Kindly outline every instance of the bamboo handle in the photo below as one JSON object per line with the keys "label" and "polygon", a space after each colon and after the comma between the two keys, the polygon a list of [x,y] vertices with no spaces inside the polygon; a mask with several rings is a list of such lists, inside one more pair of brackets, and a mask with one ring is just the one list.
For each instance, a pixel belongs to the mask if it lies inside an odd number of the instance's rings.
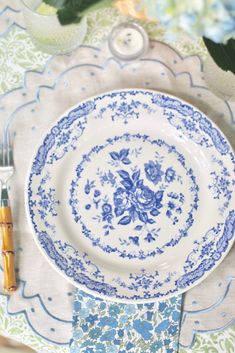
{"label": "bamboo handle", "polygon": [[11,211],[10,207],[0,207],[0,224],[2,235],[2,255],[3,259],[4,281],[4,290],[7,292],[13,292],[17,289],[16,282],[15,270],[14,261],[14,257],[13,234],[13,225],[12,220]]}

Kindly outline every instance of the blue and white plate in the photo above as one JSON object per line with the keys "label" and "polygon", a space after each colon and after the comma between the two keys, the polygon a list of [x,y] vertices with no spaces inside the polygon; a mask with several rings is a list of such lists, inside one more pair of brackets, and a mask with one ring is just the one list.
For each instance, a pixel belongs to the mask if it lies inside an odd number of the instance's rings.
{"label": "blue and white plate", "polygon": [[117,301],[148,302],[169,297],[184,292],[204,279],[225,257],[232,245],[235,231],[235,172],[235,156],[227,140],[218,128],[205,116],[193,106],[175,97],[149,90],[123,90],[99,95],[80,103],[65,113],[54,125],[44,138],[33,159],[27,182],[27,210],[36,241],[51,264],[76,286],[96,296]]}

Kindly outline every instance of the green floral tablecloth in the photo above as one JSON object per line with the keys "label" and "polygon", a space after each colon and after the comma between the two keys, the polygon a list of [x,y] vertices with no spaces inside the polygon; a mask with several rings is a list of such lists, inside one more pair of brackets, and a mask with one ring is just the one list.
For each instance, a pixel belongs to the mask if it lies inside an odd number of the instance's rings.
{"label": "green floral tablecloth", "polygon": [[[26,31],[17,25],[13,25],[0,37],[0,95],[23,85],[25,72],[29,70],[43,71],[44,67],[51,56],[40,52],[35,49]],[[62,353],[69,352],[69,346],[64,346],[54,345],[36,334],[29,326],[26,315],[23,313],[11,315],[7,314],[7,296],[0,296],[0,334],[7,336],[20,341],[32,347],[38,352],[49,352]],[[88,15],[88,32],[84,44],[97,47],[105,40],[112,26],[125,20],[126,18],[120,15],[117,10],[111,7],[108,0],[106,0],[101,3],[99,8]],[[191,349],[180,349],[180,353],[231,353],[235,352],[235,324],[223,331],[206,334],[197,334]],[[182,37],[182,40],[174,43],[169,43],[183,55],[199,55],[204,58],[206,52],[201,40],[193,41]],[[164,40],[164,30],[152,23],[143,23],[151,38],[160,40]]]}
{"label": "green floral tablecloth", "polygon": [[[6,33],[3,34],[0,40],[0,94],[22,85],[25,71],[32,70],[42,71],[50,56],[46,54],[36,50],[27,32],[16,25],[12,25]],[[101,8],[93,12],[88,15],[88,31],[84,43],[86,45],[97,47],[105,40],[110,32],[110,30],[114,25],[126,20],[126,17],[121,16],[119,12],[114,8],[105,6],[107,2],[106,0],[101,3]],[[183,55],[196,55],[205,56],[206,52],[201,40],[196,41],[192,41],[187,38],[172,43],[169,43]],[[142,23],[148,32],[150,38],[161,40],[164,40],[164,33],[163,29],[153,23]]]}

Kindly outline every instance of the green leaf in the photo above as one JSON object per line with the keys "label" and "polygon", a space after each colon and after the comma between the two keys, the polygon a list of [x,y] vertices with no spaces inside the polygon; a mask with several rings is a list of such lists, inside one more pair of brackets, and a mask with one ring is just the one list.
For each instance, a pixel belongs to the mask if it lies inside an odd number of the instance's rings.
{"label": "green leaf", "polygon": [[85,2],[86,5],[86,0],[85,1],[81,0],[65,0],[65,7],[70,8],[70,9],[75,11],[77,12],[81,12]]}
{"label": "green leaf", "polygon": [[78,23],[81,19],[82,17],[80,16],[75,12],[68,8],[62,8],[57,11],[57,15],[59,20],[62,25],[66,25],[72,23]]}
{"label": "green leaf", "polygon": [[46,4],[50,5],[58,9],[57,14],[59,20],[62,25],[66,25],[72,23],[79,23],[82,17],[89,8],[92,7],[101,1],[102,0],[43,0]]}
{"label": "green leaf", "polygon": [[211,56],[215,62],[222,70],[227,71],[231,71],[234,75],[235,73],[235,39],[231,39],[225,44],[220,43],[216,43],[207,38],[204,37],[203,39],[206,46]]}
{"label": "green leaf", "polygon": [[62,8],[64,5],[66,0],[43,0],[43,2],[49,5],[58,9]]}
{"label": "green leaf", "polygon": [[82,12],[87,9],[91,6],[95,4],[101,0],[66,0],[66,2],[65,6],[78,12]]}

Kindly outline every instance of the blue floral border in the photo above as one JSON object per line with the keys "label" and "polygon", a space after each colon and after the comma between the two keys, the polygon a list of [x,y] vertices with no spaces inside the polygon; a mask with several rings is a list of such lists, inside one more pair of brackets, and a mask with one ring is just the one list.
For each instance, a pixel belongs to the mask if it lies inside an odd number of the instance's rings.
{"label": "blue floral border", "polygon": [[[169,100],[170,105],[170,109],[174,109],[182,114],[192,113],[195,119],[195,113],[197,118],[201,116],[200,121],[200,129],[208,134],[215,148],[222,154],[229,154],[229,155],[234,165],[234,156],[229,145],[219,130],[205,117],[189,105],[177,99],[168,96],[145,90],[129,90],[127,91],[120,91],[104,94],[87,101],[77,108],[73,109],[68,116],[63,118],[53,127],[51,131],[46,137],[35,158],[29,179],[28,192],[29,202],[32,195],[31,186],[33,175],[39,175],[45,164],[48,152],[54,144],[54,135],[60,131],[69,127],[76,118],[78,119],[87,114],[95,108],[96,101],[103,99],[105,97],[114,97],[119,94],[123,97],[128,94],[134,96],[138,94],[150,95],[154,104],[166,105]],[[143,297],[136,295],[129,297],[117,294],[117,288],[111,286],[104,283],[102,283],[101,289],[97,284],[101,285],[101,282],[92,283],[87,279],[84,283],[84,279],[81,281],[76,277],[75,283],[81,284],[90,290],[94,291],[103,295],[112,296],[119,299],[123,299],[127,300],[132,299],[146,299],[163,297],[171,295],[180,289],[181,293],[183,289],[187,288],[187,283],[178,288],[176,282],[176,288],[165,293],[156,293],[152,296],[148,294]],[[231,235],[227,235],[227,229],[225,226],[223,239],[226,239],[223,249],[218,249],[219,254],[212,264],[204,269],[198,277],[197,272],[190,273],[189,285],[191,285],[198,281],[203,275],[214,267],[223,254],[231,244],[234,233],[234,229],[233,227]],[[52,257],[49,249],[50,249],[54,241],[48,239],[47,244],[44,241],[44,247],[50,257],[55,259],[55,252]],[[34,217],[29,205],[29,211],[32,221]],[[38,234],[37,226],[34,228],[37,235]],[[187,274],[185,274],[184,281],[186,281]],[[230,217],[228,222],[231,222]]]}

